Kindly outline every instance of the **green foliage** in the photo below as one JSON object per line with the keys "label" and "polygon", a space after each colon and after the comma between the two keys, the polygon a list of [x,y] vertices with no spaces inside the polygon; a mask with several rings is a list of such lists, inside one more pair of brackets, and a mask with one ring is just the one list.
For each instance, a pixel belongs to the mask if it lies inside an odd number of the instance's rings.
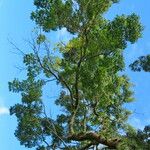
{"label": "green foliage", "polygon": [[150,55],[146,55],[148,56],[143,56],[139,57],[139,59],[132,63],[130,66],[133,71],[139,71],[137,72],[144,70],[146,72],[150,72]]}
{"label": "green foliage", "polygon": [[124,143],[122,143],[122,146],[121,144],[119,149],[122,150],[149,150],[150,146],[150,126],[148,125],[149,126],[145,126],[145,127],[142,132],[142,130],[134,131],[136,130],[132,131],[134,130],[131,131],[131,130],[132,129],[128,130],[128,132],[125,138]]}
{"label": "green foliage", "polygon": [[[32,13],[31,17],[45,32],[55,31],[62,28],[66,28],[68,32],[77,35],[65,44],[61,42],[56,45],[57,54],[46,45],[46,37],[42,35],[37,36],[34,43],[34,52],[24,56],[24,63],[27,69],[27,79],[22,81],[16,79],[8,84],[11,92],[20,92],[22,97],[21,104],[17,104],[11,108],[11,114],[15,114],[18,120],[18,127],[15,134],[22,144],[28,147],[35,147],[39,150],[50,149],[64,149],[74,150],[85,149],[102,144],[106,145],[109,148],[117,148],[120,143],[126,138],[119,131],[126,133],[127,123],[127,118],[132,113],[123,106],[125,104],[133,101],[133,94],[131,90],[132,85],[127,76],[121,73],[124,69],[124,62],[123,51],[126,47],[128,42],[135,43],[141,36],[142,27],[139,21],[139,17],[134,14],[117,16],[112,21],[104,19],[103,15],[113,4],[119,2],[116,0],[60,0],[35,0],[34,3],[37,9]],[[58,98],[55,102],[58,106],[62,107],[63,111],[54,119],[46,114],[45,107],[48,109],[48,105],[44,106],[42,95],[45,85],[55,79],[62,89]],[[47,52],[43,51],[44,48]]]}
{"label": "green foliage", "polygon": [[37,38],[37,44],[39,44],[43,43],[46,39],[45,35],[40,34]]}

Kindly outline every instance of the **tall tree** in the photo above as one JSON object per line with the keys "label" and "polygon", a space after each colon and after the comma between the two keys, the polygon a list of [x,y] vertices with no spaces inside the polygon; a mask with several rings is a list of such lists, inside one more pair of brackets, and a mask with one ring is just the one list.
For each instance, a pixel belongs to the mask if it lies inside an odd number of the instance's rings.
{"label": "tall tree", "polygon": [[[36,11],[32,13],[31,18],[46,32],[55,31],[64,28],[75,37],[65,43],[59,42],[54,50],[49,47],[48,40],[45,35],[40,34],[30,43],[34,52],[24,55],[23,61],[27,69],[27,79],[20,81],[17,79],[9,83],[9,89],[13,92],[21,93],[22,98],[20,104],[17,104],[10,109],[11,114],[15,114],[18,120],[18,125],[15,134],[22,144],[30,148],[35,147],[39,150],[57,149],[80,150],[84,150],[97,147],[102,144],[111,149],[116,149],[125,144],[126,139],[124,135],[130,127],[127,123],[127,119],[131,112],[124,107],[124,104],[134,101],[131,89],[131,84],[127,76],[121,73],[124,69],[124,62],[123,51],[126,47],[128,42],[135,43],[141,36],[142,27],[139,21],[139,17],[135,14],[117,16],[111,21],[104,18],[104,14],[113,4],[118,2],[118,0],[35,0]],[[57,115],[56,120],[46,114],[45,105],[42,95],[44,88],[42,88],[54,79],[61,87],[60,97],[55,101],[56,105],[62,107],[63,111]]]}

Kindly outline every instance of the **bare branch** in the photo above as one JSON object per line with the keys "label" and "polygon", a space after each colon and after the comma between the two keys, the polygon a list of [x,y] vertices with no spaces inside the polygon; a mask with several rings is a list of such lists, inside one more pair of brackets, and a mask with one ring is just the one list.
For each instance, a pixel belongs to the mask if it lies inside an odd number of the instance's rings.
{"label": "bare branch", "polygon": [[51,121],[49,119],[46,113],[45,107],[44,103],[42,103],[44,112],[42,113],[45,115],[46,121],[49,123],[47,124],[51,124],[53,128],[52,130],[48,125],[47,127],[61,142],[62,140],[63,145],[67,148],[68,148],[68,150],[69,150],[69,149],[65,141],[64,141],[62,137],[59,136],[55,127],[55,124]]}
{"label": "bare branch", "polygon": [[[26,55],[19,47],[8,38],[9,39],[7,39],[10,44],[11,44],[13,48],[17,50],[22,56]],[[18,53],[12,52],[13,53],[17,54]]]}

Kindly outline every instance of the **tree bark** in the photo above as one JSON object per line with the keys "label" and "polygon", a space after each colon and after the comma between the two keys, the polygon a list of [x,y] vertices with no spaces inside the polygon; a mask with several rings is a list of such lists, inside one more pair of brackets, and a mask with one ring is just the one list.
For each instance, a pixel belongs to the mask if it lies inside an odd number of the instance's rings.
{"label": "tree bark", "polygon": [[116,139],[108,140],[103,138],[99,135],[96,133],[92,132],[88,132],[86,133],[81,133],[69,135],[67,138],[68,140],[79,141],[87,141],[85,140],[89,141],[94,142],[108,146],[110,149],[116,149],[120,141],[120,139]]}

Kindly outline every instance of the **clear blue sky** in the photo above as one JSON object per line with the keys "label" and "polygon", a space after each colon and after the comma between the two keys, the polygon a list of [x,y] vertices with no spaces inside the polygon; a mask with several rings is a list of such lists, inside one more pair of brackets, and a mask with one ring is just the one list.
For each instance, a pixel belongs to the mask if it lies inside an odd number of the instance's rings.
{"label": "clear blue sky", "polygon": [[[24,73],[20,72],[15,66],[21,66],[22,64],[21,56],[13,53],[16,52],[11,45],[8,40],[9,39],[18,45],[22,49],[25,51],[28,50],[28,47],[23,39],[28,39],[35,24],[30,20],[30,12],[34,9],[33,4],[33,0],[0,0],[0,62],[0,71],[1,69],[0,78],[0,150],[25,150],[24,146],[20,146],[18,140],[14,137],[13,133],[17,125],[15,117],[9,116],[8,112],[8,108],[18,102],[19,102],[19,95],[9,93],[8,88],[8,81],[12,81],[14,77],[23,77]],[[130,121],[135,127],[139,128],[143,128],[143,126],[150,123],[150,102],[150,73],[143,73],[145,72],[137,73],[133,72],[128,69],[128,65],[135,60],[138,56],[143,55],[150,53],[150,21],[149,17],[150,5],[150,0],[121,0],[120,4],[118,4],[112,7],[109,12],[106,16],[112,18],[117,14],[123,14],[121,13],[129,14],[134,12],[141,16],[141,21],[145,28],[143,34],[143,38],[133,45],[129,45],[125,52],[125,56],[127,67],[126,74],[128,74],[135,86],[134,89],[136,102],[130,104],[129,108],[135,111],[134,115],[131,116]],[[61,36],[66,35],[64,30],[59,35],[61,34]],[[55,38],[59,38],[57,36],[53,39],[55,42]],[[52,93],[55,95],[56,93]],[[55,91],[55,89],[52,90]]]}

